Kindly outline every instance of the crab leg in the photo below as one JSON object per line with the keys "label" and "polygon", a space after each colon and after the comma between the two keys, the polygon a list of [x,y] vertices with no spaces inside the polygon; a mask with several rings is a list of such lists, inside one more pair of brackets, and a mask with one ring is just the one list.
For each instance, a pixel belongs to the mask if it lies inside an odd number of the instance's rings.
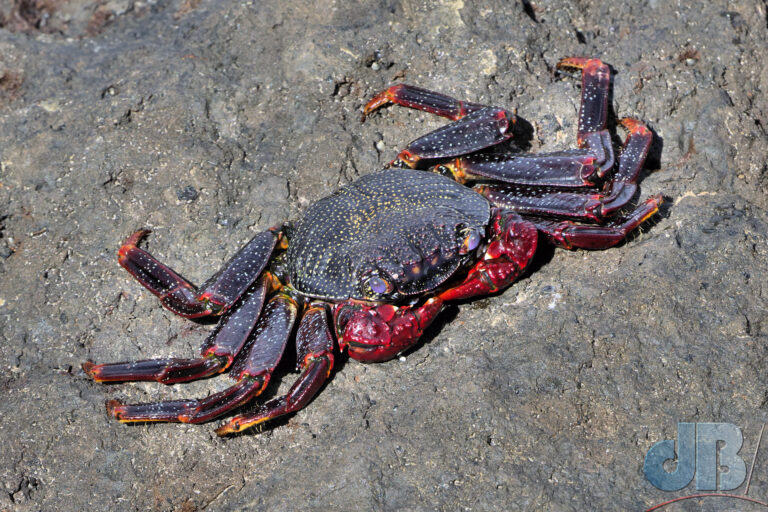
{"label": "crab leg", "polygon": [[582,87],[577,139],[580,148],[587,148],[596,156],[596,162],[599,167],[598,176],[603,177],[614,165],[614,156],[609,133],[606,129],[608,110],[608,102],[610,82],[610,67],[598,59],[591,59],[575,57],[561,59],[557,65],[558,69],[569,68],[582,70]]}
{"label": "crab leg", "polygon": [[636,180],[645,161],[652,138],[652,133],[638,120],[626,118],[619,122],[629,132],[620,155],[617,174],[607,184],[608,192],[603,193],[594,188],[571,192],[555,189],[521,185],[498,185],[478,186],[474,189],[485,196],[494,204],[523,214],[538,215],[550,215],[589,219],[598,222],[627,204],[633,197],[637,189]]}
{"label": "crab leg", "polygon": [[[364,107],[363,119],[373,111],[384,105],[392,103],[433,113],[456,121],[411,142],[390,165],[416,168],[422,159],[450,158],[469,154],[495,145],[509,139],[512,135],[507,133],[509,123],[515,123],[515,115],[497,107],[486,107],[478,104],[463,102],[446,95],[408,85],[400,84],[391,87],[374,96]],[[598,59],[573,57],[563,59],[557,64],[558,68],[574,68],[582,71],[582,89],[577,140],[580,148],[588,149],[597,175],[600,179],[611,170],[614,164],[614,155],[609,132],[606,130],[610,81],[610,68]]]}
{"label": "crab leg", "polygon": [[388,104],[395,104],[424,111],[453,120],[457,120],[468,114],[485,107],[480,104],[461,101],[444,94],[405,84],[397,84],[377,94],[364,106],[362,121],[373,111]]}
{"label": "crab leg", "polygon": [[279,293],[267,303],[252,335],[248,339],[246,346],[236,358],[231,371],[230,376],[238,381],[235,385],[202,399],[181,400],[128,405],[124,405],[115,400],[106,403],[108,412],[121,422],[153,421],[198,423],[210,420],[242,405],[261,393],[269,381],[271,375],[281,358],[297,314],[298,306],[294,300],[287,295]]}
{"label": "crab leg", "polygon": [[594,186],[597,172],[599,168],[595,163],[597,159],[589,150],[577,149],[550,153],[534,154],[478,153],[458,158],[451,162],[442,164],[460,184],[470,181],[492,179],[522,185],[541,186],[574,187]]}
{"label": "crab leg", "polygon": [[623,193],[615,197],[608,197],[596,191],[590,194],[571,192],[565,192],[555,189],[543,189],[524,186],[509,185],[505,186],[481,186],[474,189],[498,207],[503,207],[521,214],[572,217],[600,221],[609,213],[626,204],[634,194],[635,186],[631,185],[620,189]]}
{"label": "crab leg", "polygon": [[441,158],[451,158],[481,150],[498,144],[507,140],[513,136],[507,130],[515,121],[514,115],[498,107],[484,107],[414,140],[404,149],[390,165],[416,168],[422,160],[427,160]]}
{"label": "crab leg", "polygon": [[542,219],[531,219],[530,222],[546,235],[553,244],[569,249],[575,248],[596,249],[603,249],[613,246],[627,237],[632,231],[658,212],[659,207],[663,201],[661,194],[649,198],[626,217],[618,217],[605,224],[597,225],[578,224],[570,221],[554,221]]}
{"label": "crab leg", "polygon": [[[628,134],[619,157],[618,170],[611,181],[611,191],[610,198],[626,197],[628,199],[618,206],[622,206],[635,194],[637,178],[645,162],[653,137],[652,133],[641,121],[631,118],[623,118],[618,123],[627,130]],[[631,193],[625,190],[626,188],[630,189]],[[621,202],[614,199],[614,202]]]}
{"label": "crab leg", "polygon": [[268,273],[261,277],[256,286],[246,293],[239,304],[229,310],[201,346],[200,352],[201,358],[185,359],[176,358],[143,360],[132,362],[102,364],[96,365],[90,361],[83,364],[84,371],[97,382],[142,381],[155,381],[170,384],[200,379],[225,370],[230,366],[255,327],[264,302],[265,296],[273,278]]}
{"label": "crab leg", "polygon": [[515,122],[515,116],[501,108],[461,101],[440,93],[404,84],[398,84],[387,89],[374,96],[364,107],[363,119],[373,111],[387,104],[391,103],[429,112],[455,121],[411,142],[390,165],[417,168],[421,159],[450,158],[474,152],[503,142],[512,137],[512,133],[507,133],[509,126]]}
{"label": "crab leg", "polygon": [[126,239],[118,252],[120,264],[146,288],[161,299],[163,306],[180,316],[191,318],[220,314],[233,305],[237,300],[261,274],[282,234],[279,230],[274,228],[256,235],[199,289],[137,245],[149,230],[139,230]]}
{"label": "crab leg", "polygon": [[598,59],[575,57],[568,57],[560,60],[557,64],[557,69],[579,69],[582,73],[582,88],[578,130],[578,144],[583,147],[589,134],[602,131],[606,128],[608,109],[608,92],[610,84],[610,67]]}
{"label": "crab leg", "polygon": [[268,401],[251,412],[235,416],[215,431],[220,436],[240,431],[286,414],[300,410],[308,404],[327,380],[333,367],[333,338],[328,327],[327,312],[322,304],[314,304],[308,308],[301,320],[296,337],[298,366],[302,373],[286,395]]}
{"label": "crab leg", "polygon": [[[458,158],[454,161],[442,164],[453,176],[456,181],[463,183],[474,180],[491,179],[519,185],[528,185],[558,187],[594,187],[604,174],[606,155],[601,142],[600,153],[597,157],[591,149],[580,149],[540,154],[476,153]],[[634,183],[645,160],[652,138],[652,133],[641,121],[631,118],[623,118],[619,122],[628,132],[619,160],[619,170],[611,180],[624,183]],[[610,148],[610,141],[606,139],[605,143]]]}

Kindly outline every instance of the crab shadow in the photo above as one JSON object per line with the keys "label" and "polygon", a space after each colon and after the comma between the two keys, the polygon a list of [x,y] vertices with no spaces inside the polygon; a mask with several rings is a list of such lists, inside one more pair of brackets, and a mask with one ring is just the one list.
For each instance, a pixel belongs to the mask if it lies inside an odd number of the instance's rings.
{"label": "crab shadow", "polygon": [[528,121],[520,116],[516,116],[516,121],[512,129],[512,137],[509,143],[511,147],[521,152],[526,152],[531,150],[531,142],[533,139],[535,134],[535,130],[532,124]]}

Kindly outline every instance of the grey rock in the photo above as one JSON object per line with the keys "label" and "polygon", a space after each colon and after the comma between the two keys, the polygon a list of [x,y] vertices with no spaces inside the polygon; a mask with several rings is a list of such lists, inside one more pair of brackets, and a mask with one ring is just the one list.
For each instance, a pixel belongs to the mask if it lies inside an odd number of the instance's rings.
{"label": "grey rock", "polygon": [[[744,1],[652,2],[388,2],[176,0],[79,2],[38,2],[22,13],[17,2],[0,1],[3,23],[0,33],[0,260],[0,508],[15,510],[641,510],[684,493],[659,492],[642,476],[643,457],[656,441],[676,438],[678,421],[735,423],[745,432],[741,454],[750,465],[761,424],[766,421],[766,293],[768,216],[766,14],[764,4]],[[80,370],[80,363],[193,354],[211,327],[172,316],[117,265],[115,250],[137,228],[152,228],[147,247],[194,282],[203,281],[255,232],[297,216],[307,205],[391,160],[406,143],[445,121],[403,108],[387,108],[360,124],[360,108],[369,96],[396,82],[407,82],[473,101],[512,107],[532,126],[531,151],[574,147],[579,83],[553,75],[555,62],[566,55],[596,55],[615,67],[613,106],[616,117],[639,116],[658,134],[642,186],[642,197],[663,192],[670,203],[658,222],[619,247],[601,252],[542,251],[532,272],[500,295],[451,308],[407,358],[373,366],[344,360],[323,392],[304,410],[264,431],[218,440],[208,425],[151,424],[126,427],[106,417],[106,398],[140,401],[204,396],[228,385],[226,377],[171,387],[148,384],[94,385]],[[768,475],[757,466],[748,495],[764,500],[768,495]],[[285,391],[296,376],[280,373],[275,392]],[[194,202],[175,193],[189,184],[198,194]],[[720,510],[724,503],[703,499],[700,510]]]}

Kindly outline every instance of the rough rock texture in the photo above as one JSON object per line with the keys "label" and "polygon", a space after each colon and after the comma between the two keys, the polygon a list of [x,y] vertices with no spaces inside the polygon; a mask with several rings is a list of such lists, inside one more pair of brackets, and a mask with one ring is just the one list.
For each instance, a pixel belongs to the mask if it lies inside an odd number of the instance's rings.
{"label": "rough rock texture", "polygon": [[[653,442],[676,437],[678,421],[735,423],[745,432],[743,456],[750,463],[760,427],[768,418],[767,339],[768,135],[767,4],[743,0],[684,2],[451,1],[313,2],[194,0],[121,1],[3,0],[0,4],[0,428],[0,510],[540,510],[638,510],[693,491],[661,492],[643,478],[642,460]],[[579,82],[552,73],[558,58],[571,55],[599,56],[616,69],[613,99],[616,116],[639,116],[658,134],[641,194],[664,193],[671,201],[657,223],[618,248],[600,252],[541,251],[533,272],[500,295],[449,309],[421,347],[402,359],[376,365],[342,362],[331,382],[308,408],[264,431],[219,440],[210,425],[122,425],[106,417],[104,400],[115,397],[135,401],[205,395],[229,384],[226,378],[170,387],[155,384],[94,385],[79,368],[82,362],[193,354],[211,327],[174,317],[117,266],[115,253],[125,235],[142,226],[153,229],[146,246],[193,281],[201,282],[256,231],[297,216],[306,205],[390,160],[405,143],[444,121],[404,108],[387,108],[361,125],[360,107],[368,97],[395,81],[405,81],[470,100],[508,106],[530,123],[533,138],[522,146],[535,152],[574,146]],[[762,448],[748,495],[768,499],[768,449]],[[695,503],[704,510],[754,506],[711,498]],[[286,371],[274,394],[295,378]]]}

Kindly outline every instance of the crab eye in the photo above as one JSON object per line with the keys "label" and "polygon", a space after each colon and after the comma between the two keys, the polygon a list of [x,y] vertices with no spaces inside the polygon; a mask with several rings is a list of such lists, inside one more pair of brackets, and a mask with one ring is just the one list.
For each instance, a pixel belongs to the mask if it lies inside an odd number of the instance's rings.
{"label": "crab eye", "polygon": [[389,276],[375,269],[369,271],[360,278],[360,291],[364,297],[370,300],[376,300],[395,292],[395,284]]}
{"label": "crab eye", "polygon": [[478,232],[473,231],[468,234],[464,239],[460,251],[461,254],[466,254],[472,251],[478,247],[482,238]]}
{"label": "crab eye", "polygon": [[372,276],[368,281],[368,285],[373,292],[380,295],[386,293],[388,288],[388,284],[385,280],[378,276]]}

